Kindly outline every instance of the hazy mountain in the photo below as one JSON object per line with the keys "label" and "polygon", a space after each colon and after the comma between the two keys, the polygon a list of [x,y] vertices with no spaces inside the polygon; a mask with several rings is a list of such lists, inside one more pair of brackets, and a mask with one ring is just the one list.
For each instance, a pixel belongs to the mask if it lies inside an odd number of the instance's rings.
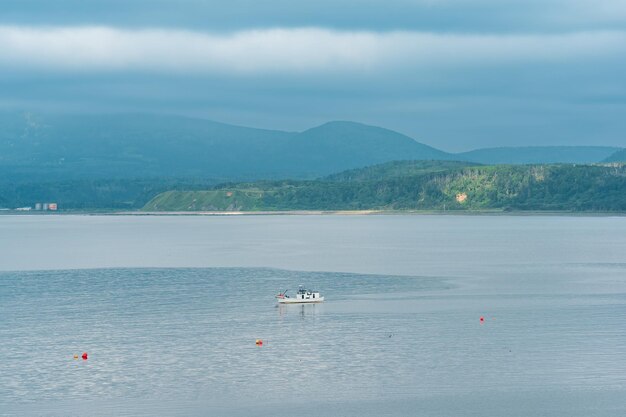
{"label": "hazy mountain", "polygon": [[604,162],[626,162],[626,149],[622,149],[617,151],[604,160]]}
{"label": "hazy mountain", "polygon": [[503,147],[479,149],[458,154],[458,159],[487,164],[535,164],[558,163],[593,163],[600,162],[619,149],[615,147],[591,146],[533,146],[529,147]]}
{"label": "hazy mountain", "polygon": [[43,175],[47,178],[199,177],[228,178],[314,177],[342,170],[398,159],[450,159],[449,154],[419,143],[408,137],[386,129],[346,122],[333,122],[299,133],[247,128],[204,120],[173,116],[123,114],[119,115],[27,115],[2,115],[0,133],[0,169],[14,174],[31,175]]}
{"label": "hazy mountain", "polygon": [[13,168],[17,172],[45,174],[49,177],[71,178],[78,177],[145,177],[188,176],[219,177],[244,176],[255,173],[266,174],[280,173],[281,165],[277,159],[294,134],[234,126],[203,120],[172,116],[144,115],[87,115],[73,116],[59,115],[33,116],[28,114],[20,118],[20,123],[12,122],[7,130],[3,127],[0,131],[0,165]]}
{"label": "hazy mountain", "polygon": [[1,113],[0,118],[0,178],[9,179],[21,178],[31,181],[148,178],[200,178],[224,181],[281,178],[315,178],[341,171],[397,160],[463,160],[491,164],[498,163],[597,162],[603,160],[618,149],[606,147],[543,147],[483,149],[459,154],[451,154],[420,143],[409,137],[387,129],[350,122],[332,122],[301,132],[289,132],[241,127],[206,120],[175,116],[134,114],[78,115],[46,115],[26,113]]}
{"label": "hazy mountain", "polygon": [[301,160],[301,163],[310,164],[311,170],[320,165],[329,168],[329,174],[350,168],[355,168],[395,160],[448,160],[454,158],[453,155],[420,143],[409,137],[387,129],[351,122],[330,122],[321,126],[310,129],[298,135],[292,145],[292,158]]}

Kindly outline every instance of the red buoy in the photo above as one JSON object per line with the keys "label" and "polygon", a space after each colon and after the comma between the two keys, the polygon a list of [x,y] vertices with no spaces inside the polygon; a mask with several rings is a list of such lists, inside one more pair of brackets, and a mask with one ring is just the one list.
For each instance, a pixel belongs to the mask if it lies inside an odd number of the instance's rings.
{"label": "red buoy", "polygon": [[87,352],[85,352],[82,354],[82,358],[83,360],[87,360],[88,359],[88,355]]}
{"label": "red buoy", "polygon": [[484,322],[484,317],[482,316],[481,315],[480,320],[481,323]]}

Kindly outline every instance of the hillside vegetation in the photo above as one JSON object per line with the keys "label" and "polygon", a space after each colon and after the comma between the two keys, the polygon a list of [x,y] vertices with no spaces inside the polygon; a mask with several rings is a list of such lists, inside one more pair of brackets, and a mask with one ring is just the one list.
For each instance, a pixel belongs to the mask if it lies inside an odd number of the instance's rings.
{"label": "hillside vegetation", "polygon": [[394,210],[529,210],[602,211],[626,211],[626,167],[622,165],[609,166],[567,165],[479,166],[455,162],[441,163],[407,161],[390,163],[346,172],[315,181],[279,181],[221,185],[209,190],[192,192],[174,191],[158,195],[143,208],[148,211],[206,211],[307,210],[358,210],[371,209]]}
{"label": "hillside vegetation", "polygon": [[[41,114],[0,112],[0,208],[31,206],[38,202],[55,202],[63,209],[139,209],[158,193],[170,190],[201,190],[225,182],[238,183],[268,180],[291,180],[286,182],[299,189],[306,185],[302,181],[326,177],[325,182],[348,182],[387,181],[420,175],[480,164],[516,164],[558,162],[582,163],[624,160],[624,152],[610,147],[530,147],[481,149],[460,154],[451,154],[420,143],[412,138],[388,129],[351,122],[331,122],[300,132],[288,132],[235,126],[206,120],[167,115],[125,114]],[[430,161],[411,164],[379,165],[398,160]],[[323,195],[333,205],[349,204],[328,195]],[[279,192],[264,184],[264,196]],[[260,207],[267,207],[271,200],[267,197],[259,203]],[[366,205],[382,205],[382,201],[366,201]],[[208,202],[204,206],[224,207]],[[306,186],[315,190],[316,182]],[[279,193],[288,200],[287,191]],[[252,189],[262,186],[254,183]],[[299,191],[292,191],[299,198]]]}
{"label": "hillside vegetation", "polygon": [[116,179],[66,180],[62,181],[54,180],[34,180],[26,178],[18,181],[0,179],[0,208],[11,208],[28,206],[32,207],[37,203],[56,202],[61,210],[75,209],[80,210],[102,210],[113,209],[134,210],[142,208],[145,204],[157,194],[170,190],[182,189],[186,190],[205,189],[215,185],[218,181],[210,180],[176,179]]}

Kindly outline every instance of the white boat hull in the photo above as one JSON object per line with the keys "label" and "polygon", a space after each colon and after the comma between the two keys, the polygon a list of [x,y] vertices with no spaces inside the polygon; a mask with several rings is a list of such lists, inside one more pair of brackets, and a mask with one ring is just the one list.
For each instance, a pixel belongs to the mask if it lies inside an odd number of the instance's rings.
{"label": "white boat hull", "polygon": [[281,304],[303,304],[316,303],[320,303],[324,301],[324,297],[319,297],[321,298],[309,299],[285,298],[279,299],[278,298],[278,303]]}

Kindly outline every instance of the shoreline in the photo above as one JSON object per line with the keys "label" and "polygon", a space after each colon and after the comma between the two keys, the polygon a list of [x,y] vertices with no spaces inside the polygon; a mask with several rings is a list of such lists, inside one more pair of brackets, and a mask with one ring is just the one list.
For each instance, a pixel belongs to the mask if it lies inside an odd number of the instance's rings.
{"label": "shoreline", "polygon": [[68,211],[44,212],[22,212],[10,211],[0,212],[0,216],[65,216],[69,215],[88,216],[367,216],[386,215],[398,216],[407,215],[411,216],[418,215],[469,216],[552,216],[575,217],[626,217],[626,212],[566,211],[547,211],[537,210],[527,211],[481,210],[450,210],[446,211],[440,210],[288,210],[266,211],[144,211],[84,210]]}

